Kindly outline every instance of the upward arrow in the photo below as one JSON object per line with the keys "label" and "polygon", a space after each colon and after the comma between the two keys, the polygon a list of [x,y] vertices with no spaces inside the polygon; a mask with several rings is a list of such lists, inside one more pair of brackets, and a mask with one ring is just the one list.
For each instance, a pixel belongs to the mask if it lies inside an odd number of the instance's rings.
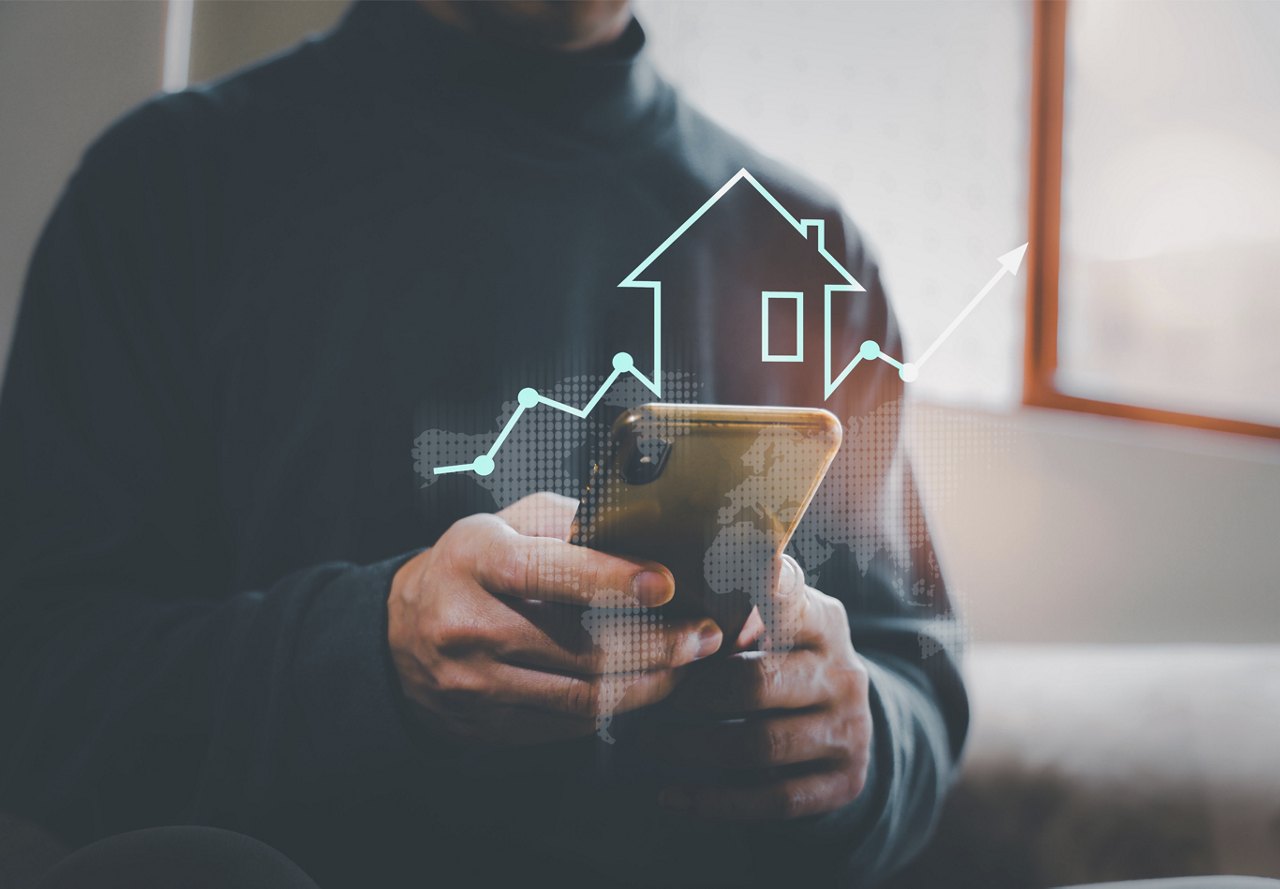
{"label": "upward arrow", "polygon": [[1017,276],[1029,244],[1024,244],[1000,256],[997,260],[1001,268],[985,285],[925,351],[918,360],[912,363],[912,377],[924,365],[935,352],[1006,274]]}
{"label": "upward arrow", "polygon": [[1023,245],[1000,256],[997,260],[1004,269],[1016,277],[1028,247],[1028,243],[1024,243]]}

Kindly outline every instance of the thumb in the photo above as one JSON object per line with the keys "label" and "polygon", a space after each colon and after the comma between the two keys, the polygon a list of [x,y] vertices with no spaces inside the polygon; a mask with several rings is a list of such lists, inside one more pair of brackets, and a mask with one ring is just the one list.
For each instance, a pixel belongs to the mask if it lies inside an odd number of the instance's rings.
{"label": "thumb", "polygon": [[804,612],[808,603],[808,593],[804,571],[792,557],[784,554],[779,561],[778,578],[772,593],[759,609],[767,631],[764,646],[767,651],[789,651],[795,644],[804,620]]}
{"label": "thumb", "polygon": [[516,531],[525,536],[553,538],[567,542],[579,502],[575,499],[548,492],[538,492],[527,496],[499,511],[497,515]]}

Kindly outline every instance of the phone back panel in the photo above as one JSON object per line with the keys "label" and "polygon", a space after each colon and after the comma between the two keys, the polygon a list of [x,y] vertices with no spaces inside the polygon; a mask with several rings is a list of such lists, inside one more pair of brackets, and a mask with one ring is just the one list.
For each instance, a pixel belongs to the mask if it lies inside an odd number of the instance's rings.
{"label": "phone back panel", "polygon": [[831,413],[817,409],[648,404],[624,413],[614,424],[607,453],[595,463],[578,515],[575,541],[602,551],[659,561],[675,576],[676,598],[662,610],[680,616],[711,616],[729,639],[739,631],[754,605],[773,588],[776,561],[808,506],[841,442],[841,425]]}

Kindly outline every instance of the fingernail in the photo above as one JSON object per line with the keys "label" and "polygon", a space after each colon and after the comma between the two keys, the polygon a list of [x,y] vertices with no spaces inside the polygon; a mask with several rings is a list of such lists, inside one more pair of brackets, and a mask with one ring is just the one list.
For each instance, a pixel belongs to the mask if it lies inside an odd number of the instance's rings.
{"label": "fingernail", "polygon": [[782,567],[780,572],[778,593],[785,596],[791,594],[804,587],[806,578],[804,572],[792,558],[784,555],[782,559]]}
{"label": "fingernail", "polygon": [[631,584],[632,593],[641,605],[652,606],[660,605],[670,600],[673,593],[671,581],[665,574],[656,571],[646,570],[633,576]]}
{"label": "fingernail", "polygon": [[723,634],[715,623],[709,623],[702,626],[699,632],[696,658],[704,658],[718,651],[723,641]]}
{"label": "fingernail", "polygon": [[661,806],[675,810],[686,810],[692,807],[692,800],[688,793],[678,788],[672,788],[664,789],[659,795],[658,801]]}

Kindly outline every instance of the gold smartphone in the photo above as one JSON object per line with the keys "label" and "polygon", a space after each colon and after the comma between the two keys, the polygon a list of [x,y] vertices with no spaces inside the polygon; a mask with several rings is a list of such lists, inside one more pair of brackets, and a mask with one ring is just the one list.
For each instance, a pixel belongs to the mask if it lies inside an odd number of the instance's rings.
{"label": "gold smartphone", "polygon": [[727,641],[736,637],[760,596],[767,596],[775,579],[775,566],[821,482],[842,441],[842,426],[832,413],[819,409],[708,405],[646,404],[622,414],[613,425],[605,453],[594,462],[575,523],[574,541],[601,551],[659,561],[673,572],[676,596],[661,611],[677,616],[710,616],[720,625]]}

